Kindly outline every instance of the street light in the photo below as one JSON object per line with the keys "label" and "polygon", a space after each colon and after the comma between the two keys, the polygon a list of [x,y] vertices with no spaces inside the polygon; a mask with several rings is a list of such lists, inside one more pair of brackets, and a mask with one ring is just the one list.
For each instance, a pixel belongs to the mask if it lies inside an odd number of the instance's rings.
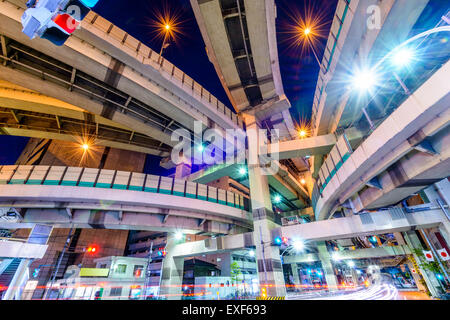
{"label": "street light", "polygon": [[89,145],[86,143],[85,142],[82,146],[82,148],[85,150],[83,151],[87,151],[89,149]]}
{"label": "street light", "polygon": [[303,250],[305,246],[303,241],[299,239],[295,239],[297,240],[294,240],[292,246],[294,249],[294,250],[298,252],[303,251]]}
{"label": "street light", "polygon": [[239,167],[239,173],[242,177],[243,176],[247,174],[247,169],[245,167],[241,167],[240,169]]}
{"label": "street light", "polygon": [[414,56],[414,53],[412,49],[404,47],[399,49],[395,51],[391,59],[391,61],[394,66],[399,68],[407,66],[412,60]]}
{"label": "street light", "polygon": [[305,130],[300,130],[299,132],[299,136],[302,138],[304,138],[306,135],[307,134]]}
{"label": "street light", "polygon": [[274,198],[274,203],[277,204],[281,202],[281,196],[279,195],[275,195]]}
{"label": "street light", "polygon": [[321,67],[321,63],[319,60],[317,55],[311,42],[312,42],[311,36],[313,35],[313,30],[310,28],[312,27],[307,27],[303,29],[303,33],[306,39],[306,43],[307,41],[309,45],[319,66],[320,69]]}
{"label": "street light", "polygon": [[377,78],[378,78],[374,70],[370,69],[361,69],[363,70],[359,70],[353,75],[352,82],[354,88],[357,89],[362,92],[366,92],[372,90],[377,84],[378,83]]}
{"label": "street light", "polygon": [[337,252],[333,252],[335,253],[332,253],[332,260],[337,261],[341,260],[339,254]]}
{"label": "street light", "polygon": [[181,240],[183,237],[183,233],[181,232],[176,232],[175,235],[175,239],[177,240]]}

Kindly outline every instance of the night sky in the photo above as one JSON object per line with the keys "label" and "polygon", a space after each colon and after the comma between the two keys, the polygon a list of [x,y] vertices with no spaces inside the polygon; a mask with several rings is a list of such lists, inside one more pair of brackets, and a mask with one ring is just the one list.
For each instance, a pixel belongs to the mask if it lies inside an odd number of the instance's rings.
{"label": "night sky", "polygon": [[[151,20],[156,18],[156,13],[161,11],[165,8],[178,15],[182,34],[178,35],[176,43],[172,43],[164,52],[164,56],[232,109],[231,105],[211,63],[206,55],[205,46],[194,16],[189,0],[135,0],[131,1],[115,0],[101,0],[93,10],[159,53],[162,40],[155,37],[154,29],[152,29]],[[287,33],[289,26],[294,24],[294,17],[305,16],[306,12],[321,16],[323,38],[316,44],[316,52],[321,59],[337,4],[337,0],[318,1],[314,0],[276,0],[277,8],[277,33],[280,66],[285,92],[292,105],[291,111],[294,121],[310,118],[313,99],[319,68],[313,54],[307,46],[299,47],[292,47]],[[27,138],[6,136],[0,136],[0,165],[13,164],[28,140]],[[153,162],[157,162],[155,158],[148,167],[153,167]]]}

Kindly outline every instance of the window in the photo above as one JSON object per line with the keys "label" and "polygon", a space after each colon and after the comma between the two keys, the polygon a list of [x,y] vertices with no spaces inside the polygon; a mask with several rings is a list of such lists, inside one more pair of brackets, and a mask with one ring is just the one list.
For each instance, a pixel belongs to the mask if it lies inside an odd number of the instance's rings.
{"label": "window", "polygon": [[141,294],[141,286],[131,286],[130,289],[129,299],[132,300],[138,300],[140,298]]}
{"label": "window", "polygon": [[143,272],[144,266],[142,265],[136,265],[135,264],[133,273],[134,277],[141,277],[143,276]]}
{"label": "window", "polygon": [[107,264],[100,264],[100,268],[107,268]]}
{"label": "window", "polygon": [[125,264],[118,264],[115,268],[115,272],[120,274],[124,274],[126,271],[127,265]]}
{"label": "window", "polygon": [[114,287],[112,288],[111,288],[110,292],[110,296],[120,296],[122,292],[122,287]]}

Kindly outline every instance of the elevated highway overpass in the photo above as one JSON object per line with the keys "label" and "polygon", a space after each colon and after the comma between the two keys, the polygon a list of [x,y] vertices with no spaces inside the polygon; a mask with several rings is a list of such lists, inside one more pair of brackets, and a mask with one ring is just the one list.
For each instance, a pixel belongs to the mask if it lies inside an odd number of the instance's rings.
{"label": "elevated highway overpass", "polygon": [[[192,7],[206,46],[209,59],[213,64],[225,90],[236,111],[256,118],[261,126],[280,130],[281,139],[292,139],[298,135],[289,112],[290,103],[284,93],[279,64],[275,25],[276,15],[276,8],[274,0],[247,0],[241,1],[219,0],[207,1],[191,0]],[[295,165],[303,171],[308,169],[297,159],[293,159]]]}
{"label": "elevated highway overpass", "polygon": [[17,223],[0,222],[0,225],[11,228],[28,228],[37,223],[53,224],[59,227],[67,227],[73,224],[79,227],[165,231],[186,230],[186,232],[212,234],[226,234],[248,230],[252,227],[248,204],[242,196],[231,192],[200,184],[171,178],[112,170],[96,169],[76,167],[42,166],[2,166],[0,173],[0,207],[19,209],[21,217]]}
{"label": "elevated highway overpass", "polygon": [[[9,135],[70,141],[82,144],[82,139],[95,141],[95,145],[104,146],[162,156],[168,156],[170,151],[167,147],[163,147],[159,141],[151,138],[144,132],[138,132],[108,119],[88,112],[71,104],[46,96],[34,91],[18,86],[6,81],[0,80],[0,129],[2,134]],[[80,133],[86,136],[80,138]]]}
{"label": "elevated highway overpass", "polygon": [[[384,56],[386,52],[391,50],[407,39],[420,16],[430,0],[409,1],[405,0],[392,0],[380,2],[373,0],[339,0],[322,61],[315,93],[312,116],[313,135],[321,135],[332,133],[339,127],[344,127],[353,121],[359,113],[358,97],[342,88],[346,77],[349,78],[349,66],[354,66],[354,69],[363,68],[374,64]],[[395,30],[395,40],[393,40],[393,30]]]}
{"label": "elevated highway overpass", "polygon": [[[334,174],[327,173],[327,184],[323,176],[318,183],[325,186],[320,194],[316,196],[315,214],[317,220],[326,219],[341,205],[348,199],[364,188],[374,178],[378,179],[386,171],[391,172],[390,177],[395,171],[396,186],[400,187],[412,179],[422,179],[422,184],[414,186],[419,190],[450,175],[448,163],[448,126],[450,119],[448,108],[450,101],[450,86],[445,80],[450,69],[450,62],[447,62],[438,70],[372,132],[358,147]],[[404,199],[402,192],[395,193],[391,184],[383,178],[382,184],[376,183],[375,188],[382,189],[387,188],[385,192],[392,196],[389,200],[378,204],[394,204]],[[409,173],[404,172],[398,173],[402,163],[411,163],[409,158],[415,156],[413,167],[405,168]],[[438,154],[426,156],[414,155],[417,151],[421,152]],[[427,178],[431,179],[428,183],[424,183]],[[399,162],[399,167],[394,167]]]}
{"label": "elevated highway overpass", "polygon": [[195,120],[201,121],[205,128],[216,128],[222,131],[231,128],[243,128],[242,121],[238,117],[195,81],[165,59],[158,64],[158,54],[142,43],[93,12],[85,18],[80,29],[61,47],[56,48],[47,41],[40,39],[29,40],[21,31],[20,17],[23,12],[24,2],[11,0],[0,3],[2,22],[0,29],[2,48],[0,78],[34,91],[76,106],[84,110],[145,134],[160,142],[161,146],[172,146],[176,143],[170,140],[170,133],[178,128],[185,128],[193,132]]}

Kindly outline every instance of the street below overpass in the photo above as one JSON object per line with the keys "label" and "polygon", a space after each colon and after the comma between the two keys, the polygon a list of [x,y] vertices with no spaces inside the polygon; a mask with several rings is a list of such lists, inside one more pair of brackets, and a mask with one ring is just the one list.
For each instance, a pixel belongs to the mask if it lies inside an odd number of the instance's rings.
{"label": "street below overpass", "polygon": [[339,293],[330,293],[327,291],[320,291],[302,294],[291,294],[287,296],[287,300],[434,300],[424,293],[416,290],[400,290],[391,284],[378,284],[367,287],[360,287],[356,289],[348,289],[344,291],[340,291]]}

